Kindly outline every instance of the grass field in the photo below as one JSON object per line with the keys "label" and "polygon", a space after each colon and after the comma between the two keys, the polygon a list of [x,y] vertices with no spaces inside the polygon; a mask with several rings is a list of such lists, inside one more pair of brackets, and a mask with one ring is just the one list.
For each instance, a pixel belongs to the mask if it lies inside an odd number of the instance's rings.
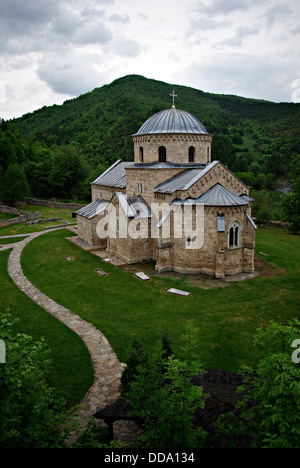
{"label": "grass field", "polygon": [[83,397],[90,386],[93,382],[93,369],[88,351],[81,339],[74,333],[38,306],[17,288],[10,278],[7,272],[7,261],[10,251],[0,252],[0,312],[5,312],[9,307],[12,317],[19,319],[15,327],[15,332],[24,333],[32,337],[36,341],[43,336],[51,352],[50,357],[53,361],[53,368],[48,380],[50,384],[59,390],[65,391],[69,394],[70,402],[73,404],[78,403]]}
{"label": "grass field", "polygon": [[16,217],[16,215],[12,215],[8,213],[0,213],[0,220],[2,220],[11,219]]}
{"label": "grass field", "polygon": [[15,237],[17,238],[12,237],[4,238],[5,239],[0,238],[0,245],[13,244],[21,241],[25,239],[28,236],[23,236],[25,237]]}
{"label": "grass field", "polygon": [[[191,278],[153,276],[149,282],[142,282],[130,271],[124,271],[104,262],[94,255],[81,249],[65,238],[71,235],[69,231],[63,230],[43,235],[32,242],[25,248],[22,258],[22,265],[25,273],[36,286],[55,300],[95,325],[106,336],[121,361],[125,361],[130,353],[132,339],[136,337],[149,349],[160,339],[164,330],[168,330],[172,343],[173,350],[180,356],[184,323],[193,318],[200,329],[199,340],[199,356],[207,368],[220,368],[228,370],[236,370],[243,364],[256,364],[258,357],[252,346],[252,337],[257,327],[265,326],[271,319],[283,323],[299,315],[299,273],[299,238],[279,229],[266,228],[257,230],[257,251],[267,255],[257,255],[266,262],[262,275],[250,280],[232,283],[226,287],[203,289]],[[168,287],[177,287],[192,292],[189,297],[174,296],[166,293]],[[100,276],[95,272],[96,267],[108,272],[107,276]],[[71,257],[73,261],[66,261],[66,254]]]}
{"label": "grass field", "polygon": [[19,206],[21,210],[31,212],[42,212],[42,219],[46,220],[46,219],[58,217],[61,220],[40,224],[30,225],[26,225],[26,223],[22,223],[0,228],[0,236],[8,236],[15,235],[26,234],[38,231],[42,231],[50,227],[60,225],[65,222],[73,223],[77,221],[72,218],[72,213],[74,210],[69,208],[61,209],[40,206],[30,205]]}

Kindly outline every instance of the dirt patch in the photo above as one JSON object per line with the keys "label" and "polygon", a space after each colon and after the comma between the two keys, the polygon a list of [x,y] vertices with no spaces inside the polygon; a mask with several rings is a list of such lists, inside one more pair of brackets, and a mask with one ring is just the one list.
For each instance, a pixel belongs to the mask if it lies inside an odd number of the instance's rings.
{"label": "dirt patch", "polygon": [[172,271],[168,272],[160,273],[155,270],[155,263],[148,263],[144,263],[131,265],[123,265],[119,267],[126,271],[138,272],[142,271],[146,273],[149,277],[157,277],[182,281],[182,287],[184,284],[185,287],[189,285],[199,287],[208,290],[206,289],[225,287],[229,285],[224,281],[216,279],[215,278],[200,274],[198,275],[186,275],[177,273]]}
{"label": "dirt patch", "polygon": [[271,263],[267,263],[263,258],[256,256],[255,257],[255,270],[258,271],[260,277],[262,278],[266,278],[285,273],[287,271],[284,269],[279,267],[275,264]]}

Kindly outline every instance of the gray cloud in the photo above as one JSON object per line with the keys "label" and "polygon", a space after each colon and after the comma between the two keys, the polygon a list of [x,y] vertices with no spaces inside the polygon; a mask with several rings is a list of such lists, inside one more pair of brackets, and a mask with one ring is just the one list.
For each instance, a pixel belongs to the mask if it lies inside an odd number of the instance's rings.
{"label": "gray cloud", "polygon": [[244,11],[248,10],[254,6],[262,4],[266,0],[213,0],[209,5],[201,1],[197,3],[196,9],[199,13],[208,15],[209,16],[215,16],[220,14],[224,14],[226,15],[233,12],[238,11]]}
{"label": "gray cloud", "polygon": [[200,18],[191,20],[190,29],[189,27],[190,34],[197,32],[212,30],[217,30],[223,28],[227,28],[232,27],[233,24],[231,20],[228,19],[218,20],[211,18],[204,17],[200,17]]}
{"label": "gray cloud", "polygon": [[294,78],[298,76],[298,69],[297,64],[290,62],[288,58],[263,57],[247,54],[222,54],[212,56],[201,62],[194,62],[184,70],[182,77],[185,81],[189,80],[198,89],[208,89],[212,92],[228,94],[233,94],[248,97],[254,97],[277,102],[282,101],[291,101],[291,84]]}
{"label": "gray cloud", "polygon": [[1,10],[1,19],[6,23],[14,24],[17,26],[21,23],[44,23],[50,21],[54,17],[55,17],[59,10],[59,2],[56,0],[47,0],[46,2],[43,0],[12,0],[14,1],[1,0],[0,4]]}
{"label": "gray cloud", "polygon": [[49,34],[56,34],[62,36],[71,43],[78,44],[105,44],[113,39],[111,31],[107,28],[103,22],[93,15],[87,18],[86,13],[83,17],[80,13],[71,11],[63,11],[57,19],[52,22],[52,32]]}
{"label": "gray cloud", "polygon": [[235,36],[231,38],[223,40],[220,44],[223,46],[226,45],[236,47],[238,47],[242,45],[243,39],[250,36],[259,34],[261,28],[258,24],[254,26],[248,27],[242,26],[237,28],[235,32],[237,32]]}
{"label": "gray cloud", "polygon": [[84,19],[79,14],[69,10],[64,10],[66,11],[61,11],[59,16],[52,22],[52,28],[55,33],[63,35],[72,35],[74,31],[78,28],[84,23]]}
{"label": "gray cloud", "polygon": [[71,53],[66,58],[54,56],[51,57],[41,63],[37,71],[39,78],[44,82],[56,93],[72,96],[76,96],[89,91],[103,84],[109,72],[101,72],[97,69],[97,65],[103,63],[103,57],[96,55],[82,58],[82,55]]}
{"label": "gray cloud", "polygon": [[106,27],[104,23],[98,21],[95,25],[88,23],[85,24],[76,31],[72,36],[74,43],[83,44],[106,44],[112,40],[113,36],[110,30]]}
{"label": "gray cloud", "polygon": [[284,4],[279,4],[272,7],[267,10],[265,16],[269,25],[272,26],[278,21],[280,21],[284,20],[293,13],[293,12],[289,6],[290,5]]}
{"label": "gray cloud", "polygon": [[133,40],[122,40],[124,41],[119,41],[115,44],[113,48],[114,52],[118,55],[129,57],[136,57],[140,54],[141,50],[141,46],[140,45],[137,41]]}
{"label": "gray cloud", "polygon": [[130,21],[130,19],[128,15],[123,15],[114,14],[109,17],[109,20],[114,22],[129,23]]}

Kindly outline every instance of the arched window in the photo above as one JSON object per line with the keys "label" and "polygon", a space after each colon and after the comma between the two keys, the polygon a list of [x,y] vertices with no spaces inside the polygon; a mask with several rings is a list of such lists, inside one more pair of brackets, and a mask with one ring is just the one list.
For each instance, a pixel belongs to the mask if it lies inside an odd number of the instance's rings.
{"label": "arched window", "polygon": [[159,153],[159,162],[166,162],[166,148],[164,146],[160,146],[158,151]]}
{"label": "arched window", "polygon": [[189,149],[189,162],[193,163],[194,161],[195,151],[195,147],[193,146],[192,145]]}
{"label": "arched window", "polygon": [[139,152],[139,160],[142,164],[144,161],[144,152],[143,147],[140,147]]}
{"label": "arched window", "polygon": [[234,221],[231,225],[229,229],[228,236],[228,246],[229,248],[233,248],[240,247],[241,243],[241,234],[242,230],[241,223],[238,221]]}

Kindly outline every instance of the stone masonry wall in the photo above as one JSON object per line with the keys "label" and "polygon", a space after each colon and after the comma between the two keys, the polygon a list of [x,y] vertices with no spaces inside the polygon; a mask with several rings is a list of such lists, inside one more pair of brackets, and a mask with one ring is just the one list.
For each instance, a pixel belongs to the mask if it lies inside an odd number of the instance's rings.
{"label": "stone masonry wall", "polygon": [[65,209],[69,208],[71,209],[78,210],[84,206],[86,206],[84,204],[70,203],[64,203],[51,201],[34,199],[32,198],[27,198],[27,203],[31,205],[43,206],[61,209]]}
{"label": "stone masonry wall", "polygon": [[[126,195],[131,198],[140,194],[148,204],[156,201],[155,195],[153,192],[153,190],[156,186],[180,173],[183,169],[174,168],[162,169],[144,169],[126,168]],[[142,193],[138,193],[138,183],[142,183]]]}
{"label": "stone masonry wall", "polygon": [[94,247],[98,248],[102,247],[105,248],[107,244],[107,240],[99,238],[97,231],[97,225],[101,217],[102,216],[96,216],[92,219],[88,219],[77,214],[77,226],[78,234],[79,238],[83,240],[87,244]]}
{"label": "stone masonry wall", "polygon": [[[134,142],[134,158],[135,162],[147,162],[159,161],[158,150],[160,146],[166,146],[166,157],[167,161],[178,163],[189,162],[189,149],[192,145],[195,148],[194,163],[206,163],[211,161],[211,147],[212,135],[207,135],[164,134],[160,135],[151,135],[137,136],[133,138]],[[140,154],[140,148],[143,148],[143,161],[141,161]]]}
{"label": "stone masonry wall", "polygon": [[18,216],[15,218],[0,220],[0,228],[9,226],[17,224],[31,220],[38,219],[42,217],[42,213],[40,212],[31,213],[20,210],[13,207],[8,207],[4,205],[0,205],[0,212],[10,214]]}
{"label": "stone masonry wall", "polygon": [[210,169],[207,173],[196,182],[186,191],[178,191],[174,193],[174,198],[196,198],[205,193],[208,189],[212,187],[217,183],[219,183],[229,190],[238,195],[249,195],[249,188],[239,179],[235,175],[219,162],[215,166]]}
{"label": "stone masonry wall", "polygon": [[[193,274],[198,273],[213,275],[219,278],[240,274],[241,272],[254,273],[254,262],[255,232],[253,227],[247,219],[245,215],[245,207],[227,207],[223,208],[213,207],[205,207],[204,226],[204,243],[201,249],[187,249],[187,233],[183,232],[183,237],[178,239],[174,238],[172,230],[171,233],[170,243],[166,238],[164,243],[161,241],[157,252],[157,263],[156,270],[163,271],[173,270],[180,273],[189,273]],[[238,247],[228,248],[228,236],[230,225],[236,220],[241,223],[241,242]],[[225,218],[225,233],[217,232],[217,218],[218,214],[223,214]],[[247,212],[251,212],[250,205]]]}
{"label": "stone masonry wall", "polygon": [[92,201],[95,201],[96,199],[107,200],[105,201],[110,201],[113,195],[116,191],[120,192],[125,193],[125,189],[118,188],[112,187],[102,186],[94,184],[91,186],[92,194]]}

